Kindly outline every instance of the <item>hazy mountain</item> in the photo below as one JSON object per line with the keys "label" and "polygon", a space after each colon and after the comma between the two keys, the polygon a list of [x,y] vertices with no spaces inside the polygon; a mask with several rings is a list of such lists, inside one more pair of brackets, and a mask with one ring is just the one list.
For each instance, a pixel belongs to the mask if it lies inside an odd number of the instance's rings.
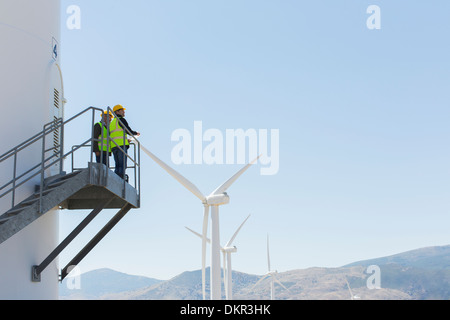
{"label": "hazy mountain", "polygon": [[[132,291],[151,286],[162,281],[160,280],[139,276],[135,276],[107,269],[100,269],[82,274],[79,278],[79,284],[73,278],[66,278],[60,286],[60,298],[62,299],[79,300],[77,299],[88,300],[108,299],[111,296],[125,292]],[[76,289],[78,287],[81,289]]]}
{"label": "hazy mountain", "polygon": [[[313,268],[302,270],[294,270],[277,274],[277,279],[283,286],[275,282],[275,299],[310,300],[345,300],[353,298],[360,299],[393,300],[406,300],[413,299],[420,300],[431,299],[446,300],[450,299],[450,246],[419,249],[391,256],[357,262],[338,268]],[[105,269],[100,269],[81,276],[82,290],[67,290],[62,283],[61,299],[165,300],[202,300],[201,270],[185,272],[167,281],[163,281],[142,277],[131,276]],[[235,300],[270,300],[270,277],[264,280],[255,286],[261,276],[247,274],[239,272],[233,272],[233,294]],[[377,265],[380,269],[381,289],[375,290],[370,290],[367,285],[370,275],[366,268],[371,265]],[[207,268],[206,281],[207,295],[209,291],[209,268]]]}
{"label": "hazy mountain", "polygon": [[[201,300],[203,296],[202,289],[201,270],[196,270],[198,271],[185,272],[170,280],[156,284],[148,288],[131,293],[130,292],[126,299],[165,300],[169,299],[174,300]],[[241,290],[258,281],[259,276],[233,271],[233,286],[234,290]],[[206,287],[207,299],[209,299],[210,273],[210,269],[209,266],[206,270]]]}
{"label": "hazy mountain", "polygon": [[446,269],[450,268],[450,246],[431,247],[414,250],[398,254],[391,256],[351,263],[344,267],[357,266],[381,265],[392,264],[398,264],[402,266],[413,267],[425,269]]}

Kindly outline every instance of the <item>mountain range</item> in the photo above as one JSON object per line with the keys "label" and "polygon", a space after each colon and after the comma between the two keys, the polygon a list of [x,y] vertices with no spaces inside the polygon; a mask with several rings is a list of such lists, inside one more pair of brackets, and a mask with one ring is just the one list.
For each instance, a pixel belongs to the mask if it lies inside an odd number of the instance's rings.
{"label": "mountain range", "polygon": [[[377,300],[450,300],[450,246],[423,248],[391,256],[356,262],[337,268],[312,268],[277,273],[277,278],[285,288],[275,282],[275,298],[282,300],[348,300],[352,299]],[[71,279],[67,278],[60,286],[60,300],[202,300],[201,270],[185,272],[169,280],[160,280],[146,277],[130,275],[108,269],[99,269],[81,275],[79,289],[69,289]],[[233,299],[238,300],[270,300],[270,277],[255,285],[262,276],[233,271]],[[377,275],[368,266],[377,266],[379,288],[373,289],[373,278]],[[209,292],[209,268],[207,268],[206,282],[207,292]]]}

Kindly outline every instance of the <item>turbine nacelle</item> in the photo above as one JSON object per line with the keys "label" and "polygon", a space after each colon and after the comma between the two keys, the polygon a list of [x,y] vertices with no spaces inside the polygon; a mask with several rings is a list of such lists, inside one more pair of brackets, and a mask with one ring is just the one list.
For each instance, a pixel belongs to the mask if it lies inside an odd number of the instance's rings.
{"label": "turbine nacelle", "polygon": [[235,246],[231,247],[226,247],[222,248],[222,252],[227,253],[236,253],[237,251],[237,247]]}
{"label": "turbine nacelle", "polygon": [[230,200],[230,198],[226,192],[225,192],[221,194],[213,194],[207,197],[206,200],[206,204],[210,206],[217,206],[229,204]]}

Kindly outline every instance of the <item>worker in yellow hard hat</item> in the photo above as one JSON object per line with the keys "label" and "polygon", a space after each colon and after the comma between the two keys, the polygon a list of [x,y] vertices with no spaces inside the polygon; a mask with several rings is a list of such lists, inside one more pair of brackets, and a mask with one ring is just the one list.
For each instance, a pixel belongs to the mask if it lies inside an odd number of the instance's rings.
{"label": "worker in yellow hard hat", "polygon": [[129,146],[129,133],[136,137],[140,136],[139,132],[132,130],[125,118],[125,113],[126,109],[121,105],[116,105],[113,110],[115,117],[110,126],[110,134],[112,141],[112,147],[111,151],[113,154],[115,162],[115,173],[124,179],[127,179],[126,171],[127,165],[127,154]]}
{"label": "worker in yellow hard hat", "polygon": [[102,163],[108,166],[109,161],[108,161],[111,154],[111,140],[108,144],[108,123],[110,123],[114,117],[112,113],[105,110],[102,114],[102,118],[100,122],[96,123],[94,127],[94,138],[97,141],[93,141],[93,148],[96,158],[97,163]]}
{"label": "worker in yellow hard hat", "polygon": [[109,114],[109,115],[111,119],[115,117],[114,116],[112,112],[107,110],[106,110],[102,113],[105,115]]}
{"label": "worker in yellow hard hat", "polygon": [[115,113],[120,110],[122,110],[126,111],[126,109],[121,105],[117,105],[113,108],[113,112]]}

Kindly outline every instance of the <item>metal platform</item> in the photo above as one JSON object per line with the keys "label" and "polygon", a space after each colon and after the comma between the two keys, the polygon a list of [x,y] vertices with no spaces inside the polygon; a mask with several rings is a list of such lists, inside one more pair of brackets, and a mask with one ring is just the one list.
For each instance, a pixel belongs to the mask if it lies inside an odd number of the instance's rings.
{"label": "metal platform", "polygon": [[[114,199],[106,207],[106,209],[120,209],[126,204],[130,204],[135,209],[140,207],[140,201],[138,191],[110,170],[107,169],[105,165],[94,163],[90,163],[88,169],[81,172],[73,178],[73,183],[66,185],[62,185],[59,190],[63,192],[67,191],[72,194],[58,205],[63,209],[74,210],[93,209],[101,202],[105,199]],[[83,185],[82,189],[75,188],[79,191],[72,193],[74,185]]]}

